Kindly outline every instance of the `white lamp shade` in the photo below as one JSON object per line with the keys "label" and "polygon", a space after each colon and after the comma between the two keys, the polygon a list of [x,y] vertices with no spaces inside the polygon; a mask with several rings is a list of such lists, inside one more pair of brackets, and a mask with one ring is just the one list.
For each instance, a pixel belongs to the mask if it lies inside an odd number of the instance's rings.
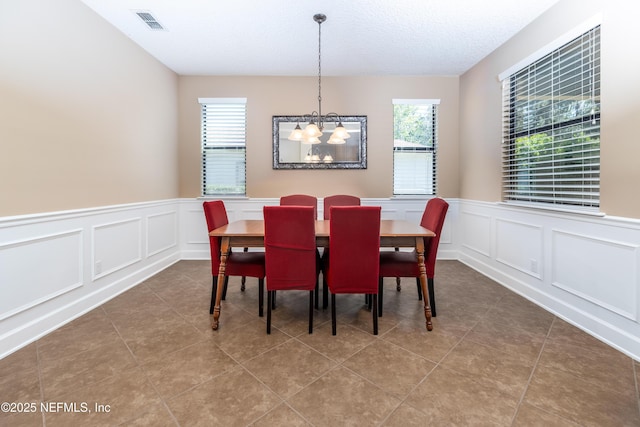
{"label": "white lamp shade", "polygon": [[289,136],[288,139],[294,141],[301,141],[303,137],[303,132],[299,125],[296,125],[296,126]]}
{"label": "white lamp shade", "polygon": [[345,144],[346,141],[345,140],[341,138],[336,136],[335,133],[334,133],[327,142],[329,144]]}
{"label": "white lamp shade", "polygon": [[306,137],[320,137],[322,134],[318,127],[315,123],[309,123],[305,128],[303,132],[303,136]]}
{"label": "white lamp shade", "polygon": [[302,140],[300,141],[304,144],[320,144],[321,142],[319,138],[317,137],[309,137],[303,136]]}
{"label": "white lamp shade", "polygon": [[338,137],[342,139],[348,139],[350,136],[346,129],[342,124],[341,122],[340,122],[333,132],[333,135]]}

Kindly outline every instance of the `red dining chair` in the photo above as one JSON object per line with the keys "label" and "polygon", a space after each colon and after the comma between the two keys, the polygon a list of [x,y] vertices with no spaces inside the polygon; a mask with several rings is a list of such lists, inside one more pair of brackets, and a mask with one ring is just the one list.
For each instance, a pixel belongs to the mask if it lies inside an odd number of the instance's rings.
{"label": "red dining chair", "polygon": [[331,220],[329,236],[329,242],[330,254],[327,266],[325,266],[328,286],[331,296],[332,334],[336,336],[336,294],[353,293],[368,294],[372,299],[373,331],[374,335],[378,335],[378,325],[377,304],[380,243],[380,222],[381,208],[374,206],[340,206],[331,208]]}
{"label": "red dining chair", "polygon": [[[360,206],[361,202],[359,197],[348,195],[334,195],[323,198],[323,216],[324,220],[330,220],[331,207],[336,206]],[[326,274],[324,271],[324,265],[327,261],[329,254],[329,248],[325,248],[322,255],[323,279],[323,309],[328,308],[328,291],[326,278]]]}
{"label": "red dining chair", "polygon": [[[314,220],[317,219],[317,204],[318,206],[317,197],[303,194],[294,194],[292,195],[282,196],[280,199],[280,206],[288,206],[292,205],[299,206],[310,206],[314,208],[313,214],[314,216]],[[314,305],[317,310],[319,306],[319,296],[317,290],[314,297],[315,298]],[[320,252],[316,250],[319,265],[321,266]],[[273,308],[275,308],[275,292],[272,299]]]}
{"label": "red dining chair", "polygon": [[333,206],[360,206],[361,202],[360,198],[355,196],[347,195],[333,195],[324,198],[323,201],[324,208],[323,213],[324,220],[330,220],[330,208]]}
{"label": "red dining chair", "polygon": [[[258,278],[259,292],[259,316],[263,317],[264,293],[265,263],[265,256],[264,252],[234,252],[230,251],[226,264],[223,294],[222,299],[226,299],[226,294],[229,276],[246,276]],[[228,224],[228,219],[225,207],[224,202],[220,200],[214,201],[204,201],[203,206],[204,212],[209,232],[224,225]],[[211,299],[210,314],[213,313],[216,298],[218,273],[219,272],[221,252],[221,238],[209,236],[211,257],[212,277],[212,294]]]}
{"label": "red dining chair", "polygon": [[295,195],[282,196],[280,199],[280,206],[296,205],[297,206],[312,206],[314,209],[314,220],[317,219],[317,198],[313,196],[301,194],[293,194]]}
{"label": "red dining chair", "polygon": [[[434,284],[435,265],[438,247],[442,229],[445,219],[449,204],[443,198],[432,198],[427,202],[420,225],[434,232],[436,237],[424,238],[425,254],[425,262],[429,299],[432,316],[436,317],[436,310]],[[378,310],[380,316],[382,316],[383,288],[383,277],[416,277],[419,299],[422,300],[422,292],[420,282],[420,273],[417,261],[417,254],[415,250],[410,252],[396,251],[380,252],[380,262]]]}
{"label": "red dining chair", "polygon": [[309,307],[309,331],[311,335],[313,327],[314,293],[316,289],[319,266],[316,254],[315,221],[312,208],[303,206],[266,206],[263,208],[265,229],[265,261],[267,284],[267,334],[271,333],[271,323],[272,301],[275,291],[292,290],[305,290],[310,292]]}

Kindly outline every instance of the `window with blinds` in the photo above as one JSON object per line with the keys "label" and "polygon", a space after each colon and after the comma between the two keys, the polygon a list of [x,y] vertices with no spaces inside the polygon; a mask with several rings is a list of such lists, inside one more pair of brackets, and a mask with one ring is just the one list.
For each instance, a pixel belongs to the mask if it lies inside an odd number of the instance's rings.
{"label": "window with blinds", "polygon": [[436,163],[437,141],[437,106],[440,100],[402,99],[393,99],[394,113],[393,183],[393,195],[436,195]]}
{"label": "window with blinds", "polygon": [[246,98],[202,98],[198,100],[201,105],[201,135],[202,157],[202,195],[246,195]]}
{"label": "window with blinds", "polygon": [[503,80],[503,197],[506,202],[530,204],[566,209],[599,210],[600,187],[600,26],[598,25],[518,71],[511,74]]}

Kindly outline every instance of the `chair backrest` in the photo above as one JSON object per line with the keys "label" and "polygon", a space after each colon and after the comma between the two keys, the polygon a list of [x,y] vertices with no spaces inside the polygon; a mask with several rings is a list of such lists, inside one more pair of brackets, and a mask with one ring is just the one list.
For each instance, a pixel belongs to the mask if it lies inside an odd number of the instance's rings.
{"label": "chair backrest", "polygon": [[441,233],[445,219],[449,204],[442,198],[433,198],[428,201],[421,221],[421,225],[435,233],[435,237],[425,239],[425,264],[427,277],[434,277],[435,264]]}
{"label": "chair backrest", "polygon": [[317,198],[313,196],[301,194],[293,194],[295,195],[282,196],[280,199],[280,205],[283,206],[287,205],[306,206],[312,206],[314,209],[314,220],[317,219]]}
{"label": "chair backrest", "polygon": [[331,208],[331,218],[329,244],[330,254],[327,282],[332,293],[378,293],[378,280],[380,237],[380,226],[381,206],[336,206]]}
{"label": "chair backrest", "polygon": [[323,203],[324,209],[323,214],[324,220],[330,220],[330,208],[333,206],[360,206],[361,202],[359,197],[348,195],[333,195],[324,198]]}
{"label": "chair backrest", "polygon": [[265,263],[267,286],[267,290],[279,290],[294,289],[311,290],[315,288],[317,277],[315,228],[314,208],[307,206],[266,206],[263,208],[265,229]]}
{"label": "chair backrest", "polygon": [[[204,201],[203,206],[208,232],[225,225],[228,224],[228,219],[224,202],[220,200],[216,200],[214,201]],[[221,238],[209,236],[212,268],[212,274],[217,275],[220,263]]]}

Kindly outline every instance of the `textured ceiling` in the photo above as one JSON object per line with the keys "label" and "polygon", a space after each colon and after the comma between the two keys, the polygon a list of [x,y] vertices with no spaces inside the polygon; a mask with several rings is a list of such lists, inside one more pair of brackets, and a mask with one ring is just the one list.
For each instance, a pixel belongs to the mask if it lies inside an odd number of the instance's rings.
{"label": "textured ceiling", "polygon": [[[169,68],[182,75],[317,75],[318,27],[312,18],[315,13],[324,13],[328,18],[322,26],[322,75],[336,75],[461,75],[559,0],[540,0],[524,2],[519,0],[267,0],[82,0],[91,8]],[[148,11],[166,28],[163,32],[150,30],[134,12]]]}

